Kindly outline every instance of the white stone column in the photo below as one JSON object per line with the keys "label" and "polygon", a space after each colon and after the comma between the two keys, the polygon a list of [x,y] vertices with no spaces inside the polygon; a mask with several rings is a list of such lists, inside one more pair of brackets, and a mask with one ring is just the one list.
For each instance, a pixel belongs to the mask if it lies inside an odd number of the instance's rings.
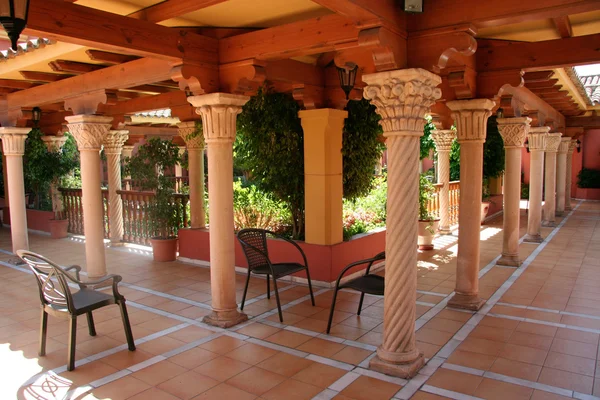
{"label": "white stone column", "polygon": [[104,222],[103,201],[101,189],[101,180],[98,172],[101,164],[100,151],[111,126],[112,117],[108,117],[93,115],[75,115],[66,117],[69,130],[73,135],[77,142],[80,154],[82,185],[82,198],[84,225],[86,261],[86,269],[89,278],[97,278],[106,275],[106,269],[104,239]]}
{"label": "white stone column", "polygon": [[479,296],[480,231],[480,211],[482,198],[483,160],[483,144],[486,138],[487,120],[495,103],[488,99],[466,100],[451,101],[446,103],[457,126],[458,141],[461,145],[460,172],[459,226],[456,283],[455,294],[448,302],[448,306],[473,310],[478,310],[485,303]]}
{"label": "white stone column", "polygon": [[423,354],[415,345],[415,328],[417,272],[417,238],[419,179],[419,138],[423,133],[425,113],[429,113],[430,108],[441,95],[441,90],[435,87],[441,83],[441,77],[422,69],[406,69],[363,75],[363,80],[368,85],[364,90],[364,97],[370,100],[380,115],[388,152],[388,189],[386,245],[386,282],[384,299],[384,325],[383,342],[377,350],[377,356],[370,361],[371,369],[388,374],[406,378],[414,376],[424,364]]}
{"label": "white stone column", "polygon": [[572,210],[571,202],[572,182],[572,173],[573,153],[577,146],[577,140],[572,138],[569,144],[569,148],[567,154],[567,166],[566,164],[567,171],[566,176],[565,199],[565,211],[569,211]]}
{"label": "white stone column", "polygon": [[527,234],[524,239],[525,242],[540,243],[544,240],[541,234],[542,204],[544,164],[544,153],[546,145],[546,140],[550,127],[543,126],[541,127],[530,127],[528,135],[528,146],[530,153],[530,171],[529,194],[529,200],[528,223]]}
{"label": "white stone column", "polygon": [[[134,146],[132,145],[125,145],[123,147],[122,145],[121,159],[123,160],[132,158]],[[125,190],[130,191],[132,187],[131,184],[131,175],[126,175],[128,176],[124,176],[125,184]]]}
{"label": "white stone column", "polygon": [[202,319],[206,323],[221,327],[230,327],[247,320],[247,315],[239,312],[237,308],[236,297],[235,252],[235,241],[233,211],[233,144],[236,134],[236,116],[242,111],[242,107],[248,100],[247,96],[222,93],[211,94],[188,97],[188,101],[196,108],[196,112],[202,116],[203,126],[203,134],[208,147],[209,183],[210,245],[211,292],[212,298],[212,313]]}
{"label": "white stone column", "polygon": [[520,223],[521,173],[521,158],[522,150],[530,125],[531,119],[527,117],[519,117],[515,118],[497,118],[499,132],[504,140],[505,156],[504,195],[503,230],[503,244],[502,255],[496,264],[500,265],[517,267],[521,265],[519,258],[519,227]]}
{"label": "white stone column", "polygon": [[123,238],[124,230],[123,223],[123,203],[121,195],[116,192],[122,189],[121,172],[121,156],[123,145],[128,138],[128,130],[110,130],[104,140],[104,151],[107,157],[108,173],[109,212],[110,240],[112,245],[120,245]]}
{"label": "white stone column", "polygon": [[438,183],[443,185],[439,193],[440,221],[440,225],[439,230],[440,234],[450,234],[451,232],[449,220],[449,192],[450,170],[450,152],[453,142],[456,137],[456,132],[452,130],[435,130],[431,133],[431,137],[435,144],[438,155]]}
{"label": "white stone column", "polygon": [[562,137],[557,154],[557,160],[556,177],[557,181],[556,192],[556,215],[563,216],[565,209],[566,181],[567,167],[567,153],[569,149],[569,144],[571,141],[571,137]]}
{"label": "white stone column", "polygon": [[556,159],[557,151],[561,141],[562,133],[549,133],[546,139],[545,158],[545,189],[542,226],[552,227],[556,226],[555,221],[556,203],[555,199],[556,185]]}
{"label": "white stone column", "polygon": [[189,190],[190,199],[191,229],[197,229],[204,228],[206,224],[205,222],[204,199],[204,156],[205,140],[202,131],[196,132],[195,120],[187,122],[178,123],[178,129],[179,135],[185,140],[188,152]]}
{"label": "white stone column", "polygon": [[25,194],[24,187],[23,158],[25,147],[25,141],[31,128],[0,127],[0,138],[2,141],[3,152],[6,157],[6,164],[8,181],[6,185],[10,194],[9,199],[9,203],[11,230],[12,249],[14,254],[18,250],[29,250],[27,223]]}
{"label": "white stone column", "polygon": [[[62,200],[62,196],[58,189],[58,181],[53,181],[50,186],[50,192],[52,203],[52,207],[55,217],[64,211],[64,208]],[[56,152],[61,151],[62,147],[67,140],[67,136],[60,136],[51,135],[47,136],[43,136],[42,139],[45,143],[47,147],[49,152]]]}

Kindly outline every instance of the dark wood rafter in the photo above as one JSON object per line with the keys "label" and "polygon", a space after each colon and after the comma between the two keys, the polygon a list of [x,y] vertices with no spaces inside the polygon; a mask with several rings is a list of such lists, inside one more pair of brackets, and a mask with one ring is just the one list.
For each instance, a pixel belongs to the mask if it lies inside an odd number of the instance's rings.
{"label": "dark wood rafter", "polygon": [[19,90],[28,89],[39,85],[39,83],[35,83],[26,81],[9,79],[0,79],[0,88],[17,89]]}
{"label": "dark wood rafter", "polygon": [[568,15],[563,15],[556,17],[552,18],[553,23],[557,31],[562,38],[569,38],[573,36],[573,32],[571,24]]}
{"label": "dark wood rafter", "polygon": [[75,74],[84,74],[104,68],[106,68],[102,65],[85,63],[65,60],[54,60],[49,63],[50,68],[54,71],[59,72],[65,72]]}
{"label": "dark wood rafter", "polygon": [[524,81],[526,86],[530,83],[539,82],[546,82],[550,80],[550,79],[554,74],[554,72],[550,70],[549,70],[544,71],[526,72],[523,76]]}
{"label": "dark wood rafter", "polygon": [[139,57],[123,54],[121,54],[91,49],[87,49],[86,53],[91,60],[108,64],[119,64],[135,60],[139,58]]}
{"label": "dark wood rafter", "polygon": [[228,0],[166,0],[128,15],[128,17],[143,20],[154,23],[157,23],[208,7],[219,4]]}
{"label": "dark wood rafter", "polygon": [[58,74],[42,72],[34,71],[19,71],[20,74],[27,80],[38,82],[55,82],[72,77],[75,75],[65,74]]}

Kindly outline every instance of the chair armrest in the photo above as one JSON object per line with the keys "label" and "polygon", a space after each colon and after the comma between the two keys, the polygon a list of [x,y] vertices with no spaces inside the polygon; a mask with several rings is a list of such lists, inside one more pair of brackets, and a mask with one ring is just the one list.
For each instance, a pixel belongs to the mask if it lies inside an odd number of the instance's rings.
{"label": "chair armrest", "polygon": [[283,236],[277,234],[271,231],[267,231],[269,234],[277,238],[285,241],[291,244],[299,251],[303,258],[305,267],[308,268],[308,264],[306,256],[304,252],[300,246],[294,241],[290,239]]}
{"label": "chair armrest", "polygon": [[267,253],[264,252],[258,248],[248,243],[242,239],[241,240],[238,236],[238,239],[242,245],[242,251],[243,249],[245,255],[248,262],[248,268],[250,271],[250,262],[244,248],[244,246],[246,246],[254,251],[255,251],[261,255],[266,259],[268,264],[271,271],[271,274],[274,275],[274,271],[270,260]]}
{"label": "chair armrest", "polygon": [[72,265],[68,266],[62,268],[66,271],[75,270],[75,275],[77,280],[80,280],[80,276],[81,266],[77,265]]}
{"label": "chair armrest", "polygon": [[125,298],[118,292],[118,284],[123,278],[119,275],[114,274],[110,274],[102,278],[92,281],[81,282],[81,281],[77,282],[82,289],[88,286],[95,286],[110,280],[112,280],[112,284],[113,294],[116,298],[121,299]]}
{"label": "chair armrest", "polygon": [[382,252],[371,258],[360,260],[355,262],[348,265],[342,270],[338,276],[336,283],[336,289],[339,285],[341,280],[346,273],[351,269],[357,266],[364,264],[368,264],[368,268],[364,271],[366,276],[369,272],[371,267],[374,262],[380,260],[385,259],[385,252]]}

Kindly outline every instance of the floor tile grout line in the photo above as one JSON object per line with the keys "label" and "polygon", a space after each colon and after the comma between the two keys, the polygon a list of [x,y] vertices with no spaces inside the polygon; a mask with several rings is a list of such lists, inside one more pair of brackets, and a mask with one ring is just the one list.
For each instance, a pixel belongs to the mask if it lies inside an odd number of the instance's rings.
{"label": "floor tile grout line", "polygon": [[456,400],[486,400],[481,398],[464,394],[462,393],[456,392],[449,390],[440,388],[430,385],[425,384],[421,388],[422,391],[433,394],[450,398]]}
{"label": "floor tile grout line", "polygon": [[554,314],[567,315],[597,320],[600,320],[600,316],[590,315],[592,314],[577,313],[566,311],[557,310],[537,307],[519,305],[515,304],[502,302],[499,302],[495,304],[515,308],[546,312]]}
{"label": "floor tile grout line", "polygon": [[574,325],[555,322],[541,320],[523,317],[520,317],[502,314],[494,313],[488,313],[487,316],[498,318],[516,320],[516,321],[527,322],[536,324],[556,327],[563,328],[585,332],[600,334],[600,329],[582,327]]}

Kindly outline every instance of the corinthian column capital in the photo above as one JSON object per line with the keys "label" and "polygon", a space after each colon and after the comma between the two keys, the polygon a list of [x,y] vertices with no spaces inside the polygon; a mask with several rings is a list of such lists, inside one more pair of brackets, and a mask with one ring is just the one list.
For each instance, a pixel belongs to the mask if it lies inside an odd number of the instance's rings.
{"label": "corinthian column capital", "polygon": [[104,150],[106,154],[121,154],[124,143],[127,141],[129,132],[126,130],[110,130],[106,136],[104,140]]}
{"label": "corinthian column capital", "polygon": [[528,147],[531,152],[538,151],[544,151],[546,147],[546,142],[550,128],[551,127],[545,126],[539,127],[530,127],[527,137],[528,143]]}
{"label": "corinthian column capital", "polygon": [[112,117],[99,116],[82,114],[64,117],[68,123],[68,128],[75,138],[76,139],[79,151],[99,151],[104,143],[104,139],[109,132],[111,125]]}
{"label": "corinthian column capital", "polygon": [[577,140],[571,138],[570,143],[569,141],[569,146],[567,154],[570,155],[572,154],[577,147]]}
{"label": "corinthian column capital", "polygon": [[447,107],[451,110],[451,114],[457,126],[457,134],[459,143],[466,142],[485,142],[487,123],[487,118],[491,115],[491,111],[495,104],[494,101],[487,99],[474,99],[472,100],[460,100],[450,101],[446,103]]}
{"label": "corinthian column capital", "polygon": [[546,146],[545,151],[549,153],[556,153],[561,143],[561,139],[562,133],[549,133],[546,139]]}
{"label": "corinthian column capital", "polygon": [[438,152],[450,151],[453,142],[456,137],[456,132],[453,130],[432,130],[431,137],[435,144],[436,148]]}
{"label": "corinthian column capital", "polygon": [[422,136],[425,122],[424,117],[430,110],[431,106],[441,97],[441,91],[437,86],[442,82],[440,77],[426,70],[414,68],[363,75],[363,81],[369,85],[364,88],[364,98],[371,100],[372,104],[376,106],[376,111],[382,118],[380,122],[386,137],[393,136]]}
{"label": "corinthian column capital", "polygon": [[498,118],[497,120],[499,132],[503,139],[505,148],[518,148],[523,147],[528,132],[530,127],[531,118],[525,117],[519,117],[515,118]]}
{"label": "corinthian column capital", "polygon": [[568,153],[571,140],[571,138],[569,137],[562,137],[557,151],[560,154],[566,154]]}
{"label": "corinthian column capital", "polygon": [[243,105],[249,100],[249,96],[238,95],[223,93],[213,93],[211,94],[188,97],[188,101],[196,108],[196,113],[202,116],[203,126],[203,132],[206,143],[227,142],[231,143],[235,140],[236,132],[236,116],[241,113]]}
{"label": "corinthian column capital", "polygon": [[46,136],[42,136],[42,140],[43,140],[47,147],[48,151],[56,151],[60,150],[67,140],[67,136],[44,135]]}
{"label": "corinthian column capital", "polygon": [[2,141],[2,146],[4,155],[9,156],[14,155],[18,155],[23,156],[25,149],[25,141],[27,138],[27,136],[31,129],[29,128],[4,127],[0,127],[0,138]]}
{"label": "corinthian column capital", "polygon": [[188,149],[197,149],[201,150],[205,148],[205,143],[203,133],[203,129],[201,128],[197,129],[195,121],[191,121],[187,122],[182,122],[178,124],[178,134],[182,137],[185,142]]}

